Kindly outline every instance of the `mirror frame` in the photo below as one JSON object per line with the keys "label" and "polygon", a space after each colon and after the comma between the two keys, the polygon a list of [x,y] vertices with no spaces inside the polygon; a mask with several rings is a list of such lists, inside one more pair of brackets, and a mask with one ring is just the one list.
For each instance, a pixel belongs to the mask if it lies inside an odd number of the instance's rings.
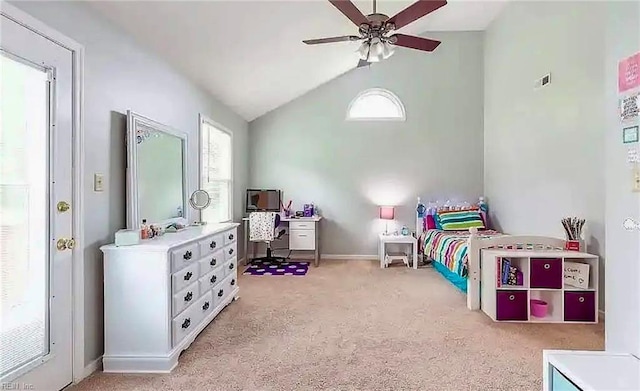
{"label": "mirror frame", "polygon": [[127,229],[137,229],[141,226],[138,193],[137,145],[136,129],[139,124],[168,134],[182,139],[182,162],[183,168],[182,173],[183,197],[182,201],[183,211],[183,217],[172,218],[159,221],[148,221],[149,224],[157,224],[163,226],[176,222],[187,225],[189,208],[188,201],[189,196],[188,185],[188,169],[187,162],[188,140],[187,133],[182,132],[143,116],[128,109],[127,114],[127,143],[126,198]]}

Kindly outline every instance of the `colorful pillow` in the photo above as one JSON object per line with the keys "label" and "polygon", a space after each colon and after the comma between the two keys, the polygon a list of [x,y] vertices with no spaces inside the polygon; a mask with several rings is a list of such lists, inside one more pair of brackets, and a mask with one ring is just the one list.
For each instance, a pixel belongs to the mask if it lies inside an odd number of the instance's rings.
{"label": "colorful pillow", "polygon": [[430,229],[437,229],[436,221],[434,217],[435,216],[430,214],[426,216],[425,217],[425,229],[429,230]]}
{"label": "colorful pillow", "polygon": [[438,212],[436,221],[437,220],[442,228],[439,228],[446,231],[459,230],[467,230],[470,228],[484,229],[485,227],[480,213],[476,210],[462,210],[460,211],[454,211]]}

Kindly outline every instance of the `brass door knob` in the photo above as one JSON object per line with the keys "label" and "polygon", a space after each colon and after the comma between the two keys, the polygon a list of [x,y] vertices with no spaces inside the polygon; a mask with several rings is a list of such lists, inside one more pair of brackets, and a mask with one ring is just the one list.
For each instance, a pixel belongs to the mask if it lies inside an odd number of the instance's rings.
{"label": "brass door knob", "polygon": [[75,245],[75,240],[72,238],[62,238],[57,240],[56,245],[56,246],[59,251],[70,250],[74,249]]}
{"label": "brass door knob", "polygon": [[67,212],[70,208],[70,204],[65,201],[61,201],[57,203],[57,210],[62,213]]}

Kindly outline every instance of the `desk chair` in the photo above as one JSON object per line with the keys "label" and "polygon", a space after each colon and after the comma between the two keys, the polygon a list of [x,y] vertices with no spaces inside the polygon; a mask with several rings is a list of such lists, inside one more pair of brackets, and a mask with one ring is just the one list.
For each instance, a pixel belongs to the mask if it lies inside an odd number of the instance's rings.
{"label": "desk chair", "polygon": [[276,230],[280,223],[280,215],[275,212],[251,212],[249,218],[249,233],[250,241],[255,242],[265,242],[267,245],[267,252],[265,257],[260,257],[252,259],[252,262],[258,261],[262,262],[266,261],[275,263],[286,260],[286,257],[274,256],[272,254],[271,242],[280,238],[285,234],[286,230],[282,229],[276,234]]}

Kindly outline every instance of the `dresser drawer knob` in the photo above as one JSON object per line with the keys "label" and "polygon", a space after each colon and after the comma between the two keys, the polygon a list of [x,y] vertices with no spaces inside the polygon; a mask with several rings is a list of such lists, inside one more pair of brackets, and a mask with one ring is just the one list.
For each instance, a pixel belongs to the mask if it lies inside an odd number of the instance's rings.
{"label": "dresser drawer knob", "polygon": [[581,303],[583,303],[585,300],[585,298],[583,297],[579,297],[578,301]]}
{"label": "dresser drawer knob", "polygon": [[213,275],[210,280],[210,281],[213,285],[216,281],[217,279],[217,276],[215,275]]}
{"label": "dresser drawer knob", "polygon": [[230,270],[234,269],[234,264],[232,263],[229,264],[229,268]]}
{"label": "dresser drawer knob", "polygon": [[514,296],[513,294],[509,296],[509,300],[512,301],[516,300],[515,299],[515,294]]}
{"label": "dresser drawer knob", "polygon": [[189,292],[185,295],[184,300],[186,302],[187,302],[191,301],[193,297],[193,293],[192,292]]}
{"label": "dresser drawer knob", "polygon": [[210,244],[210,248],[213,249],[215,249],[217,245],[215,241],[212,241]]}
{"label": "dresser drawer knob", "polygon": [[544,269],[546,270],[550,269],[550,265],[551,264],[547,263],[545,264],[544,265]]}
{"label": "dresser drawer knob", "polygon": [[212,258],[210,262],[210,266],[215,266],[217,262],[216,258]]}
{"label": "dresser drawer knob", "polygon": [[181,327],[184,329],[188,328],[189,327],[191,322],[190,323],[190,318],[186,318],[183,322]]}
{"label": "dresser drawer knob", "polygon": [[193,273],[191,272],[187,272],[184,277],[185,282],[186,281],[190,280],[193,275]]}
{"label": "dresser drawer knob", "polygon": [[210,307],[210,305],[208,301],[204,303],[202,307],[202,310],[205,311]]}
{"label": "dresser drawer knob", "polygon": [[234,279],[232,279],[231,284],[231,286],[234,286],[236,282],[236,280]]}
{"label": "dresser drawer knob", "polygon": [[228,238],[230,239],[228,240],[233,240],[234,239],[234,235],[233,234],[229,234]]}
{"label": "dresser drawer knob", "polygon": [[222,297],[224,293],[223,289],[220,289],[218,293],[218,297]]}
{"label": "dresser drawer knob", "polygon": [[233,254],[234,251],[232,247],[231,250],[230,248],[228,252],[230,256],[232,254]]}
{"label": "dresser drawer knob", "polygon": [[192,253],[191,251],[187,251],[183,256],[184,259],[186,260],[190,260],[192,257]]}

